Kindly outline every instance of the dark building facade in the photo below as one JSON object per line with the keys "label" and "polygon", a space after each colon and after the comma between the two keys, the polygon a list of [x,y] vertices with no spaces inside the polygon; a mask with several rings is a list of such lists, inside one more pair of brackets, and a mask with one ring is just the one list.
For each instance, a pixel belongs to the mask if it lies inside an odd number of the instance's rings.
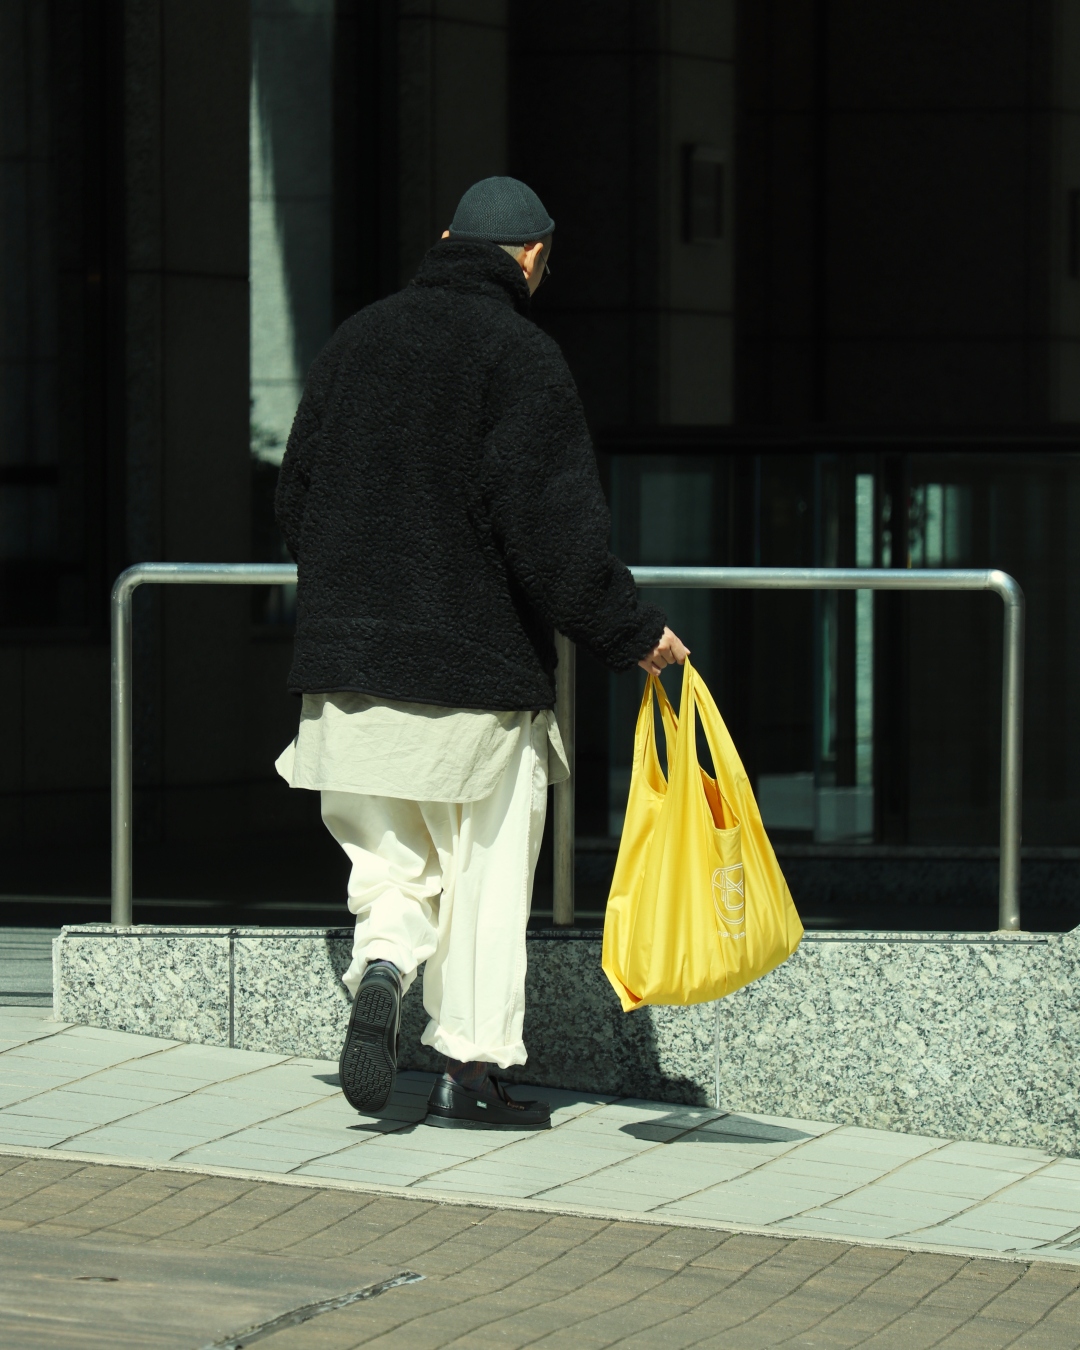
{"label": "dark building facade", "polygon": [[[471,181],[505,171],[530,181],[557,220],[552,279],[537,296],[536,318],[565,348],[597,439],[617,550],[630,562],[1005,568],[1028,595],[1024,923],[1067,928],[1080,916],[1080,280],[1080,7],[1074,0],[869,6],[830,0],[554,0],[542,10],[503,0],[0,0],[0,683],[10,715],[0,778],[0,903],[15,922],[104,915],[108,859],[108,587],[130,561],[280,559],[270,506],[276,470],[308,363],[344,316],[405,283]],[[993,927],[1001,649],[1001,605],[990,596],[669,594],[663,599],[728,717],[808,924],[871,927]],[[285,694],[291,595],[196,588],[138,596],[136,621],[137,917],[238,916],[262,922],[340,917],[341,868],[311,799],[274,780],[271,761],[295,728],[296,707]],[[579,661],[578,878],[585,923],[597,921],[620,827],[639,684]]]}

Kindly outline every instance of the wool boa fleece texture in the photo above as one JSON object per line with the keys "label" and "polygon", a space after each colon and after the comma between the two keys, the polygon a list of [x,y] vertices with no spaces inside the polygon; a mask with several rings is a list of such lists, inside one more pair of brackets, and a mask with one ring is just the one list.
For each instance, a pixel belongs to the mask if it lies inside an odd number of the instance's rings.
{"label": "wool boa fleece texture", "polygon": [[536,710],[554,706],[554,627],[584,646],[613,670],[628,669],[660,640],[665,620],[661,611],[640,601],[628,569],[609,550],[610,521],[578,392],[559,348],[529,317],[529,292],[521,269],[496,245],[443,241],[430,250],[411,285],[346,320],[312,365],[284,456],[276,496],[277,520],[299,570],[295,647],[288,687],[295,692],[351,690],[394,699],[484,709]]}

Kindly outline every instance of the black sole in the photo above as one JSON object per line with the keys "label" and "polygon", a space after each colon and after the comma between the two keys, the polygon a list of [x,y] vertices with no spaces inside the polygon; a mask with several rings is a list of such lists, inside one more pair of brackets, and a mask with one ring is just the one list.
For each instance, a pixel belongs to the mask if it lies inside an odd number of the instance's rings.
{"label": "black sole", "polygon": [[396,1060],[389,1047],[395,1041],[398,1001],[389,988],[382,984],[372,983],[366,986],[362,984],[355,998],[344,1045],[339,1060],[339,1077],[343,1093],[351,1106],[359,1112],[372,1113],[384,1108],[392,1094],[396,1073]]}
{"label": "black sole", "polygon": [[540,1121],[516,1123],[504,1123],[441,1115],[429,1109],[427,1115],[422,1123],[440,1128],[455,1129],[470,1129],[490,1131],[495,1130],[538,1130],[551,1128],[550,1118]]}

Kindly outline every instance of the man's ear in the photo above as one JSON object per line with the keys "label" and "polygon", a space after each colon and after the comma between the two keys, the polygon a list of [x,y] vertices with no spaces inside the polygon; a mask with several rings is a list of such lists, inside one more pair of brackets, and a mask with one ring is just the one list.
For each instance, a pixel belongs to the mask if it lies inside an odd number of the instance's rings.
{"label": "man's ear", "polygon": [[442,239],[446,239],[450,237],[450,233],[449,229],[444,230],[441,236]]}

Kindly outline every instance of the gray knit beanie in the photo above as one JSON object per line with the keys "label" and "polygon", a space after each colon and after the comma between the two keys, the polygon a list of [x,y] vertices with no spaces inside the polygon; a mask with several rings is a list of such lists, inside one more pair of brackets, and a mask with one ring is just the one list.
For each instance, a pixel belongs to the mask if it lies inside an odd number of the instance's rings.
{"label": "gray knit beanie", "polygon": [[448,233],[452,239],[490,242],[500,244],[526,244],[542,239],[553,231],[555,226],[539,198],[527,185],[511,177],[500,176],[483,179],[469,188],[459,202]]}

